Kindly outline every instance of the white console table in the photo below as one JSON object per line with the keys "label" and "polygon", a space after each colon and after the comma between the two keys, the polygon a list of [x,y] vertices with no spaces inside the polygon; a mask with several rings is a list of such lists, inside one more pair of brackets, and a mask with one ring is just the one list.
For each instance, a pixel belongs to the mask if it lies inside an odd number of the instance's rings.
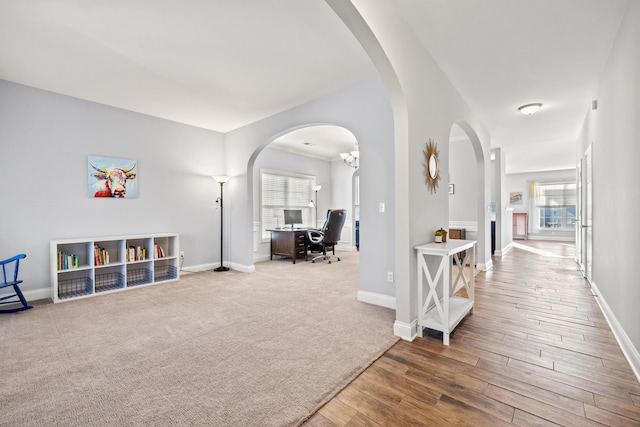
{"label": "white console table", "polygon": [[[473,308],[474,303],[475,269],[475,249],[476,241],[468,240],[450,240],[444,243],[429,243],[416,246],[417,266],[418,325],[421,332],[423,327],[443,332],[443,343],[448,346],[450,334],[458,324]],[[468,298],[453,295],[461,279],[466,291]],[[464,265],[470,265],[469,277],[464,276]],[[457,274],[455,280],[452,281],[453,264],[455,264]],[[457,255],[464,251],[464,256],[462,260]],[[438,295],[438,287],[441,283],[441,295]],[[425,289],[424,282],[426,276],[428,289]],[[429,263],[435,272],[430,270]]]}

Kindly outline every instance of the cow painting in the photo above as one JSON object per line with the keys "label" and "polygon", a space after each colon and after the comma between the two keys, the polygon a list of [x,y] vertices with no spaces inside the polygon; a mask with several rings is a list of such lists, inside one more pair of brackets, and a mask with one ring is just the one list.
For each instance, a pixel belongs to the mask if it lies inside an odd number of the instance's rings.
{"label": "cow painting", "polygon": [[[137,174],[131,171],[136,167],[136,162],[128,161],[128,166],[114,166],[102,167],[96,166],[96,162],[89,161],[90,171],[90,177],[97,179],[90,188],[90,195],[93,190],[93,197],[97,198],[101,197],[122,198],[128,197],[127,190],[127,183],[135,179]],[[137,197],[134,191],[133,197]]]}

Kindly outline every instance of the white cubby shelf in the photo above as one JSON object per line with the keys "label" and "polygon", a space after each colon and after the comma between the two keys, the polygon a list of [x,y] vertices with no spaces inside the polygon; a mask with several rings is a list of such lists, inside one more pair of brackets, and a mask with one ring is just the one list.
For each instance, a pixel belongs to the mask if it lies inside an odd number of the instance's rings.
{"label": "white cubby shelf", "polygon": [[179,280],[179,235],[174,233],[160,233],[155,234],[52,240],[50,244],[51,282],[51,297],[54,303],[95,296],[101,294],[126,290],[132,288]]}

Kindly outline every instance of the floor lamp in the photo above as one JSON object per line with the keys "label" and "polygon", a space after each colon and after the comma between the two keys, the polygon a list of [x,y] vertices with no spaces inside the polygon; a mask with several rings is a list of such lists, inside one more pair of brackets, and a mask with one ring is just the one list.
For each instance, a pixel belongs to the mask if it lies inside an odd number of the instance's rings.
{"label": "floor lamp", "polygon": [[317,226],[317,203],[318,191],[320,191],[322,187],[323,186],[317,185],[313,186],[312,185],[312,190],[315,191],[315,201],[313,204],[315,208],[315,218],[316,224],[314,224],[314,228],[318,227]]}
{"label": "floor lamp", "polygon": [[215,181],[220,184],[220,196],[218,199],[220,203],[221,218],[220,223],[220,266],[213,270],[217,272],[225,271],[229,271],[229,268],[223,265],[223,185],[229,180],[229,176],[214,176]]}

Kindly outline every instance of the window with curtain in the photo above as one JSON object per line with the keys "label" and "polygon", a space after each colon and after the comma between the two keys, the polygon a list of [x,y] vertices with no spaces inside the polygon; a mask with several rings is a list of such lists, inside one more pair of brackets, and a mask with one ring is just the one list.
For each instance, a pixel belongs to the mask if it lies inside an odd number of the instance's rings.
{"label": "window with curtain", "polygon": [[313,199],[312,188],[315,184],[315,176],[302,175],[270,170],[261,170],[261,188],[260,197],[262,241],[270,239],[270,233],[266,230],[284,226],[283,219],[278,219],[274,217],[274,209],[299,209],[302,211],[303,227],[311,227],[314,222],[314,208],[309,206],[310,203]]}
{"label": "window with curtain", "polygon": [[576,182],[562,182],[558,183],[533,183],[532,211],[536,218],[535,224],[538,230],[568,229],[575,229],[576,217]]}

